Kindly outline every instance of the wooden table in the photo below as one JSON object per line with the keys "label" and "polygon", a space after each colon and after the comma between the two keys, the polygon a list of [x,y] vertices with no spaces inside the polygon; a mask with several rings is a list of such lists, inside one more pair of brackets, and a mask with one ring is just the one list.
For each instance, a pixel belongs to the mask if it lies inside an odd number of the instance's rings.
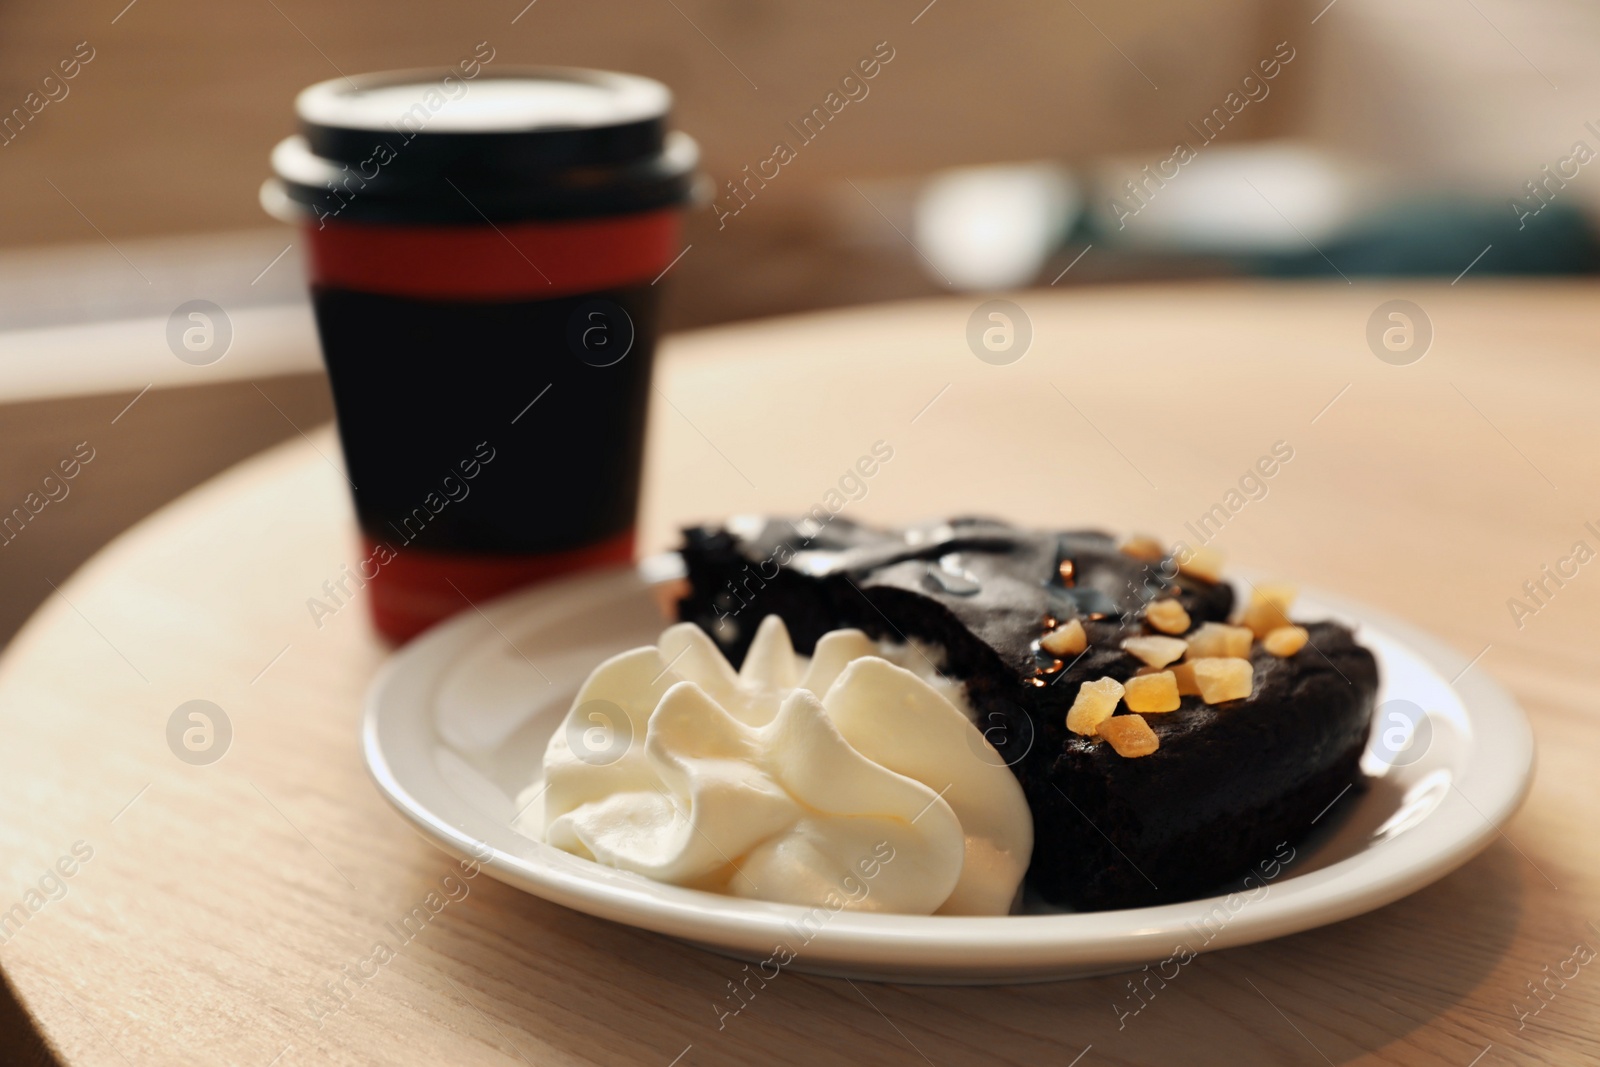
{"label": "wooden table", "polygon": [[[363,691],[385,655],[356,603],[315,625],[305,601],[359,555],[335,449],[327,431],[251,460],[131,530],[65,584],[6,653],[0,684],[0,911],[43,882],[49,892],[0,948],[0,962],[36,1026],[69,1064],[451,1064],[979,1063],[1046,1064],[1591,1063],[1600,1058],[1600,962],[1582,970],[1519,1030],[1514,1007],[1581,942],[1600,947],[1600,859],[1595,844],[1600,563],[1587,564],[1517,625],[1507,601],[1581,540],[1600,548],[1600,452],[1596,293],[1591,285],[1475,283],[1171,288],[1016,294],[1032,325],[1032,349],[1010,366],[980,362],[965,341],[972,298],[751,324],[674,338],[658,373],[644,528],[646,547],[666,547],[683,519],[812,506],[880,439],[895,452],[845,514],[885,521],[956,511],[1151,531],[1175,540],[1280,440],[1295,450],[1261,498],[1234,513],[1216,541],[1236,560],[1340,590],[1436,631],[1512,689],[1534,719],[1541,769],[1530,800],[1499,841],[1458,873],[1388,908],[1325,929],[1201,958],[1120,1032],[1112,1005],[1126,994],[1124,977],[992,990],[882,986],[787,975],[720,1033],[713,1008],[736,966],[659,937],[574,914],[481,877],[380,973],[349,985],[348,1005],[318,1026],[306,1005],[366,958],[376,937],[434,889],[451,865],[384,806],[362,769],[355,730]],[[1393,297],[1416,301],[1434,324],[1432,351],[1409,367],[1380,362],[1364,339],[1372,310]],[[221,761],[197,767],[176,759],[166,737],[174,708],[199,698],[224,708],[234,736]],[[131,463],[108,434],[96,463]]]}

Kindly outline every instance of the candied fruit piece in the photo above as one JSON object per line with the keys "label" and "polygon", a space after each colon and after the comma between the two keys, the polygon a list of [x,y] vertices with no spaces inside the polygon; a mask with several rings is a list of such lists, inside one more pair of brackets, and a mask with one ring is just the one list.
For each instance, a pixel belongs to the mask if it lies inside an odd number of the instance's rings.
{"label": "candied fruit piece", "polygon": [[1163,599],[1152,602],[1146,609],[1146,620],[1152,628],[1162,633],[1172,635],[1180,635],[1187,631],[1191,623],[1190,617],[1180,602],[1175,599]]}
{"label": "candied fruit piece", "polygon": [[1087,647],[1087,635],[1079,619],[1073,619],[1057,628],[1040,640],[1040,648],[1054,656],[1075,656],[1084,652]]}
{"label": "candied fruit piece", "polygon": [[1199,696],[1200,692],[1194,675],[1193,662],[1183,662],[1171,665],[1167,671],[1173,675],[1179,696]]}
{"label": "candied fruit piece", "polygon": [[1159,748],[1158,737],[1146,721],[1138,714],[1113,717],[1100,725],[1100,734],[1121,757],[1134,758],[1149,755]]}
{"label": "candied fruit piece", "polygon": [[1083,736],[1094,736],[1101,724],[1112,717],[1124,693],[1124,686],[1112,678],[1103,678],[1083,683],[1068,713],[1066,723],[1068,730]]}
{"label": "candied fruit piece", "polygon": [[1160,668],[1182,658],[1188,649],[1188,643],[1178,638],[1162,636],[1135,636],[1123,640],[1121,648],[1150,666]]}
{"label": "candied fruit piece", "polygon": [[1247,628],[1212,622],[1205,622],[1187,638],[1189,659],[1212,658],[1244,658],[1249,655],[1254,634]]}
{"label": "candied fruit piece", "polygon": [[1267,633],[1261,640],[1262,646],[1272,655],[1282,658],[1292,656],[1301,650],[1307,643],[1309,639],[1308,631],[1302,627],[1294,625],[1277,627]]}
{"label": "candied fruit piece", "polygon": [[1297,589],[1294,585],[1281,583],[1271,583],[1253,586],[1250,601],[1240,620],[1241,624],[1250,629],[1257,638],[1263,637],[1271,631],[1291,624],[1288,612],[1297,595]]}
{"label": "candied fruit piece", "polygon": [[1177,710],[1181,703],[1176,679],[1170,670],[1131,677],[1125,684],[1124,701],[1129,710],[1141,713],[1163,713]]}
{"label": "candied fruit piece", "polygon": [[1203,658],[1192,661],[1194,678],[1202,699],[1209,705],[1228,701],[1249,698],[1253,688],[1253,666],[1248,660],[1235,658]]}
{"label": "candied fruit piece", "polygon": [[1221,554],[1213,549],[1202,547],[1189,550],[1180,556],[1178,561],[1180,573],[1214,583],[1221,581],[1224,561]]}

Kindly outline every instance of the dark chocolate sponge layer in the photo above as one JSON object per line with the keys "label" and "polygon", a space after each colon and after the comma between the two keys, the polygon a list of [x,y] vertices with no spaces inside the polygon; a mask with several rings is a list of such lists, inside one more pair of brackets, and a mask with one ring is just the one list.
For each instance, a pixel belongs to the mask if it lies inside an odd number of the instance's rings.
{"label": "dark chocolate sponge layer", "polygon": [[[1294,656],[1283,660],[1254,648],[1255,688],[1248,699],[1211,706],[1187,696],[1177,712],[1146,715],[1161,747],[1146,758],[1124,759],[1106,744],[1067,732],[1064,720],[1082,682],[1108,676],[1124,681],[1143,664],[1118,648],[1123,638],[1145,632],[1142,609],[1151,600],[1172,597],[1183,603],[1194,624],[1226,620],[1234,605],[1231,587],[1177,574],[1173,562],[1134,559],[1103,533],[1028,531],[987,519],[958,519],[892,531],[874,530],[835,518],[820,529],[813,521],[745,520],[686,530],[683,554],[690,590],[679,605],[680,617],[704,628],[736,664],[741,663],[760,620],[770,613],[782,616],[799,651],[808,652],[826,631],[849,625],[879,638],[933,644],[943,651],[941,672],[966,683],[979,726],[1019,777],[1035,819],[1035,850],[1028,881],[1048,899],[1084,910],[1139,906],[1203,896],[1304,833],[1317,815],[1346,785],[1356,782],[1377,684],[1376,663],[1345,628],[1331,623],[1310,625],[1311,643]],[[1091,639],[1088,651],[1068,664],[1038,651],[1037,640],[1056,625],[1077,617]]]}

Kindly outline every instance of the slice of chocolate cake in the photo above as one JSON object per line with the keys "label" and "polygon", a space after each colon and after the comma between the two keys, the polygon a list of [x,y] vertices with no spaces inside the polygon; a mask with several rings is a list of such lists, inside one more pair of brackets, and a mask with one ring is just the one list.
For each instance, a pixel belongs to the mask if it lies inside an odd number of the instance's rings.
{"label": "slice of chocolate cake", "polygon": [[854,626],[882,640],[914,644],[943,674],[964,683],[976,722],[1020,780],[1035,818],[1035,849],[1028,882],[1047,899],[1084,910],[1130,907],[1194,898],[1218,889],[1308,830],[1312,821],[1346,786],[1357,782],[1377,684],[1376,662],[1346,628],[1330,622],[1290,628],[1276,591],[1255,599],[1244,620],[1251,629],[1227,626],[1235,597],[1204,552],[1172,556],[1152,541],[1117,542],[1101,532],[1038,532],[974,517],[883,532],[835,518],[829,522],[735,519],[724,526],[688,528],[682,550],[690,590],[679,604],[680,618],[700,624],[739,665],[763,616],[779,614],[802,653],[828,630]]}

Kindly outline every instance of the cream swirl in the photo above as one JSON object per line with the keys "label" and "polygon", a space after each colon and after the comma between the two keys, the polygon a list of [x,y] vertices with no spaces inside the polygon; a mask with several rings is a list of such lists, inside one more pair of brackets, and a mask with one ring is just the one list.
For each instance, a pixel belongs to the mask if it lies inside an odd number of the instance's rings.
{"label": "cream swirl", "polygon": [[952,700],[916,674],[883,658],[892,654],[859,631],[839,630],[821,637],[811,658],[796,655],[781,619],[767,616],[737,674],[700,628],[684,623],[665,630],[657,645],[624,652],[595,667],[545,751],[545,783],[530,786],[520,828],[568,852],[669,883],[741,896],[807,906],[840,901],[854,910],[922,914],[1006,914],[1032,855],[1031,815],[1015,777]]}

